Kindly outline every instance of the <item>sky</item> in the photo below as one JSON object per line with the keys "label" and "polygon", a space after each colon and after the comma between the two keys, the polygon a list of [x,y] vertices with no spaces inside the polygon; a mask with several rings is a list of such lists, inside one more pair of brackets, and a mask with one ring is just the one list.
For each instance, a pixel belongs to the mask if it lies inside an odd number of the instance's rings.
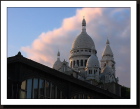
{"label": "sky", "polygon": [[97,51],[97,55],[100,62],[106,44],[107,37],[110,42],[110,46],[112,50],[114,55],[114,59],[116,63],[116,77],[119,77],[119,83],[127,87],[130,87],[130,29],[130,8],[8,8],[8,20],[7,18],[8,24],[8,51],[7,57],[15,56],[20,50],[23,56],[50,67],[52,67],[57,58],[57,53],[59,49],[60,53],[60,58],[62,62],[64,60],[69,61],[70,51],[74,40],[81,32],[82,27],[81,25],[83,17],[84,16],[87,24],[86,28],[88,34],[93,40],[95,44],[95,47]]}

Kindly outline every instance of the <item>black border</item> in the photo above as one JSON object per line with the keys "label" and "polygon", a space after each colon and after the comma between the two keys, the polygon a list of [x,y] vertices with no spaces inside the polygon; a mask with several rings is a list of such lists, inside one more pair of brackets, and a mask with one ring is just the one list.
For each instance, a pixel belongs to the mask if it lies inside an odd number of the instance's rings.
{"label": "black border", "polygon": [[[4,108],[2,109],[7,108],[5,109],[9,108],[18,109],[16,108],[20,109],[18,108],[24,109],[22,108],[26,109],[37,108],[39,109],[44,108],[50,109],[51,108],[57,108],[57,109],[61,108],[65,108],[69,109],[74,108],[80,109],[81,108],[99,108],[97,109],[106,108],[129,108],[133,109],[133,108],[137,109],[135,108],[139,109],[140,107],[140,100],[139,102],[140,97],[139,90],[140,92],[139,88],[140,82],[139,65],[140,60],[139,57],[140,53],[139,55],[140,50],[139,45],[140,47],[139,43],[140,39],[139,37],[140,33],[139,28],[140,23],[139,21],[140,17],[139,12],[140,14],[140,8],[139,1],[137,0],[137,45],[136,43],[137,47],[137,105],[8,105],[0,106],[1,109]],[[4,1],[13,1],[11,0],[1,0]],[[86,0],[79,0],[81,1],[85,1]],[[43,1],[47,1],[45,0],[40,0]],[[93,0],[89,0],[87,1],[91,1]],[[127,0],[122,0],[124,1],[125,1]],[[54,1],[56,0],[51,0]],[[107,0],[110,1],[112,0]],[[120,1],[121,1],[121,0],[117,0]],[[1,65],[0,68],[1,70]],[[74,0],[70,0],[72,1]],[[78,1],[80,1],[78,0],[76,0]],[[0,39],[1,41],[1,37]],[[1,53],[0,55],[1,57]]]}

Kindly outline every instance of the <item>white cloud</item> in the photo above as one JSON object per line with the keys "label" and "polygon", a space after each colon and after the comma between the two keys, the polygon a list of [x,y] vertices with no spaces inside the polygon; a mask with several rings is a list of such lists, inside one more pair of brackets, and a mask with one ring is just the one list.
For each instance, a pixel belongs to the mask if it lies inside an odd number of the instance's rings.
{"label": "white cloud", "polygon": [[[87,23],[87,32],[92,38],[93,39],[98,53],[97,53],[99,60],[101,59],[101,55],[105,46],[106,41],[107,37],[109,38],[111,45],[112,50],[114,53],[114,57],[117,64],[116,65],[116,72],[120,78],[120,83],[123,83],[123,78],[125,78],[125,74],[127,74],[128,80],[127,79],[125,85],[129,86],[130,81],[129,76],[130,78],[130,68],[129,70],[130,63],[126,60],[130,59],[130,18],[129,11],[131,11],[127,8],[81,8],[83,9],[79,9],[76,11],[76,15],[69,18],[65,18],[62,23],[61,27],[45,33],[42,33],[38,38],[34,40],[30,46],[20,48],[27,53],[28,58],[32,59],[36,61],[51,67],[56,60],[56,55],[58,50],[58,48],[61,54],[61,60],[62,60],[66,59],[68,62],[69,57],[69,53],[73,42],[77,35],[79,35],[81,31],[81,22],[83,18],[84,15]],[[119,65],[122,61],[123,64]],[[122,72],[123,74],[119,73]]]}

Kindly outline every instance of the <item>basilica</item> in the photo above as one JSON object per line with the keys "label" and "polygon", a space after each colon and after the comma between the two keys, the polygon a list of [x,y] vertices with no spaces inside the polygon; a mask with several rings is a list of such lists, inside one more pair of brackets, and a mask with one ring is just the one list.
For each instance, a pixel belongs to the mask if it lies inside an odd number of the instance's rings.
{"label": "basilica", "polygon": [[83,19],[82,24],[82,32],[77,36],[72,45],[72,49],[70,51],[69,64],[68,62],[64,60],[63,63],[60,59],[60,53],[58,50],[57,59],[55,63],[54,62],[53,68],[46,66],[25,57],[19,51],[17,55],[10,57],[7,58],[7,98],[10,99],[114,99],[131,98],[126,96],[125,96],[127,92],[125,87],[124,89],[119,83],[118,85],[118,78],[116,78],[115,71],[115,62],[113,57],[113,53],[111,49],[109,40],[107,38],[106,45],[106,46],[103,53],[101,61],[99,62],[97,55],[97,51],[94,43],[91,37],[87,34],[86,29],[86,23],[85,19]]}
{"label": "basilica", "polygon": [[85,18],[83,18],[82,23],[82,29],[81,33],[77,36],[72,45],[72,49],[70,51],[69,63],[64,60],[65,61],[61,62],[60,57],[60,53],[58,50],[57,59],[53,66],[53,69],[57,70],[66,74],[71,75],[76,78],[94,85],[98,85],[100,83],[104,84],[109,83],[118,83],[118,76],[116,79],[115,70],[115,62],[113,57],[113,53],[111,49],[109,40],[107,39],[105,48],[102,55],[102,58],[99,63],[99,61],[97,55],[96,56],[97,52],[94,42],[91,37],[90,37],[86,31],[86,22]]}

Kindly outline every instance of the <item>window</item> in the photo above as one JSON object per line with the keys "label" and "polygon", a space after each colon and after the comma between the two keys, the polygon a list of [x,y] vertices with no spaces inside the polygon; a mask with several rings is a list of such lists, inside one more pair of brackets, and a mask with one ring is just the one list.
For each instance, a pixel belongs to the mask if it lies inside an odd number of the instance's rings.
{"label": "window", "polygon": [[81,60],[81,66],[83,66],[83,60]]}
{"label": "window", "polygon": [[95,69],[94,71],[94,75],[96,73]]}
{"label": "window", "polygon": [[64,97],[63,92],[58,89],[56,85],[52,84],[52,83],[47,81],[47,80],[35,78],[31,78],[33,79],[30,79],[23,81],[21,85],[20,96],[21,99],[27,98],[28,99],[33,99],[31,98],[36,99],[40,98],[38,99],[42,99],[46,98],[44,99],[48,99],[52,98],[50,99],[59,98],[57,99],[61,98],[65,98],[65,95]]}
{"label": "window", "polygon": [[36,98],[34,99],[38,98],[38,79],[36,78],[34,79],[33,80],[33,98]]}
{"label": "window", "polygon": [[40,79],[39,84],[39,98],[44,98],[45,93],[44,95],[45,88],[44,85],[45,87],[45,80]]}
{"label": "window", "polygon": [[52,83],[51,85],[51,99],[54,99],[55,97],[55,87]]}
{"label": "window", "polygon": [[79,60],[77,60],[77,64],[79,67]]}
{"label": "window", "polygon": [[89,74],[92,74],[92,70],[89,70]]}
{"label": "window", "polygon": [[45,98],[50,98],[50,86],[49,82],[45,80],[45,89],[46,93]]}
{"label": "window", "polygon": [[31,97],[32,92],[31,94],[32,90],[32,79],[28,79],[27,82],[27,98],[30,99],[31,99],[32,95]]}
{"label": "window", "polygon": [[87,61],[86,59],[84,65],[86,66]]}
{"label": "window", "polygon": [[75,61],[74,61],[73,65],[74,64],[73,66],[75,66]]}

